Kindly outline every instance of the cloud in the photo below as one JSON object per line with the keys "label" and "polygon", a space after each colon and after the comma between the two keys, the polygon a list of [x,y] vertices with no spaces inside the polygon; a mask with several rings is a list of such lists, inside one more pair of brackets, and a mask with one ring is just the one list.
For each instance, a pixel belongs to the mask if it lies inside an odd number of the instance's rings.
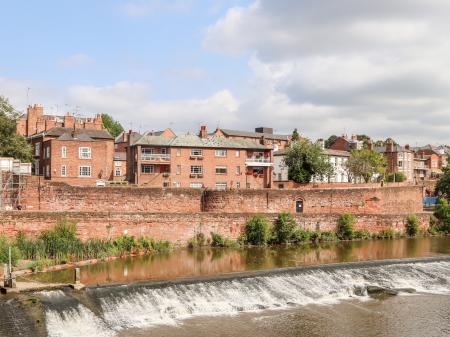
{"label": "cloud", "polygon": [[70,56],[59,61],[59,66],[63,68],[72,68],[94,63],[93,59],[87,55],[82,53],[78,53]]}
{"label": "cloud", "polygon": [[382,138],[390,136],[405,142],[450,142],[450,137],[443,126],[450,124],[450,43],[447,36],[450,24],[445,14],[450,10],[449,1],[402,0],[392,1],[382,0],[371,2],[355,0],[328,1],[308,0],[301,1],[291,0],[281,1],[259,0],[247,6],[233,7],[221,18],[207,29],[204,41],[205,48],[220,53],[249,57],[249,66],[253,73],[252,87],[248,90],[253,93],[242,98],[241,107],[252,113],[252,118],[261,117],[265,123],[287,132],[295,126],[311,137],[323,137],[332,133],[351,132],[365,133]]}
{"label": "cloud", "polygon": [[227,90],[218,91],[209,97],[185,100],[165,101],[155,101],[151,99],[151,88],[146,84],[125,81],[116,83],[110,86],[73,86],[68,89],[68,101],[72,104],[78,104],[85,110],[97,113],[106,113],[110,114],[124,123],[124,127],[132,126],[141,129],[141,131],[162,129],[169,126],[178,131],[196,131],[200,125],[216,126],[220,121],[231,124],[239,122],[238,110],[239,103],[233,95]]}

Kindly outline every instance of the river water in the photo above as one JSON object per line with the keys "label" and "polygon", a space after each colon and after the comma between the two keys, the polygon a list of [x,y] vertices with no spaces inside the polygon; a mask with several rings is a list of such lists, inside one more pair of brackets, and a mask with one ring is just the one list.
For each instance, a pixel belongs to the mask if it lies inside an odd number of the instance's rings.
{"label": "river water", "polygon": [[[181,250],[165,256],[144,257],[87,267],[82,270],[83,282],[93,284],[105,281],[112,285],[102,287],[92,286],[81,292],[67,290],[43,291],[31,294],[41,302],[44,325],[31,335],[69,336],[296,336],[450,336],[450,258],[441,255],[450,253],[450,237],[338,243],[322,246],[219,250],[205,249],[195,251]],[[6,324],[4,319],[0,326],[0,335],[4,324],[10,335],[20,335],[25,331],[33,330],[25,324]],[[413,260],[363,262],[369,260],[392,259],[394,258],[420,258]],[[152,278],[154,282],[117,285],[111,283],[141,281]],[[225,276],[216,276],[230,272],[247,272]],[[52,278],[66,277],[64,273],[56,273]],[[10,317],[20,317],[10,309]],[[274,268],[294,267],[289,269]]]}

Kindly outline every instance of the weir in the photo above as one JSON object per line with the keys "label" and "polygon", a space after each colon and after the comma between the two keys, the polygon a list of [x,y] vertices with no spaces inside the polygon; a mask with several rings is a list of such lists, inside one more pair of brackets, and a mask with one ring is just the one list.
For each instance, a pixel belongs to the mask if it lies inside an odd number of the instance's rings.
{"label": "weir", "polygon": [[204,280],[186,280],[148,284],[119,285],[104,287],[90,287],[83,292],[61,291],[50,291],[34,293],[42,300],[47,333],[51,336],[77,336],[81,335],[114,336],[130,329],[148,329],[158,325],[172,325],[194,316],[228,315],[271,309],[285,309],[313,304],[332,304],[351,299],[365,301],[370,299],[366,290],[381,288],[402,291],[433,294],[450,294],[450,257],[441,257],[403,261],[383,261],[330,265],[262,272],[251,274],[241,274]]}

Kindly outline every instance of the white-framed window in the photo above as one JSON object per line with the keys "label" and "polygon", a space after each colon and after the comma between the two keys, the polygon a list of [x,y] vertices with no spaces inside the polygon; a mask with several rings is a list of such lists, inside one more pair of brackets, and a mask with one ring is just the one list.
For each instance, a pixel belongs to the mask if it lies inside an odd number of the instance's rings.
{"label": "white-framed window", "polygon": [[240,157],[240,150],[236,150],[235,153],[235,157]]}
{"label": "white-framed window", "polygon": [[219,174],[223,175],[227,174],[227,167],[225,166],[216,166],[216,174]]}
{"label": "white-framed window", "polygon": [[61,158],[67,158],[67,148],[66,146],[62,146],[61,149]]}
{"label": "white-framed window", "polygon": [[236,174],[239,175],[241,174],[241,171],[240,166],[236,166]]}
{"label": "white-framed window", "polygon": [[39,168],[40,164],[39,160],[36,160],[35,163],[34,171],[35,175],[39,175],[40,174],[39,170],[40,170]]}
{"label": "white-framed window", "polygon": [[199,182],[192,182],[194,183],[190,183],[190,188],[203,188],[203,183]]}
{"label": "white-framed window", "polygon": [[225,190],[227,187],[227,183],[225,182],[218,182],[215,184],[216,188],[216,189],[221,190]]}
{"label": "white-framed window", "polygon": [[79,147],[79,158],[82,159],[91,159],[91,148],[89,147]]}
{"label": "white-framed window", "polygon": [[202,174],[203,172],[203,166],[195,165],[190,167],[190,173],[193,174]]}
{"label": "white-framed window", "polygon": [[239,189],[240,189],[240,182],[237,182],[236,184],[236,188]]}
{"label": "white-framed window", "polygon": [[179,175],[181,174],[181,165],[177,165],[176,168],[176,174]]}
{"label": "white-framed window", "polygon": [[154,173],[154,165],[145,164],[141,164],[141,173],[144,174],[150,174]]}
{"label": "white-framed window", "polygon": [[50,165],[46,165],[45,168],[45,175],[46,177],[50,177]]}
{"label": "white-framed window", "polygon": [[166,181],[164,181],[163,184],[163,188],[169,188],[170,186],[170,182]]}
{"label": "white-framed window", "polygon": [[182,149],[178,148],[176,150],[176,156],[179,157],[181,156],[181,150]]}
{"label": "white-framed window", "polygon": [[199,157],[203,156],[203,150],[201,149],[191,149],[190,154],[191,152],[191,156]]}
{"label": "white-framed window", "polygon": [[61,168],[61,175],[62,177],[66,177],[67,173],[67,170],[66,165],[62,165]]}
{"label": "white-framed window", "polygon": [[41,148],[41,142],[39,142],[35,144],[35,156],[40,156]]}
{"label": "white-framed window", "polygon": [[45,147],[45,158],[48,158],[46,159],[50,158],[50,146],[46,146],[48,147]]}
{"label": "white-framed window", "polygon": [[142,148],[141,151],[142,154],[146,154],[151,155],[155,153],[155,149],[153,148]]}
{"label": "white-framed window", "polygon": [[122,166],[122,162],[120,161],[114,161],[114,162],[115,167],[121,167]]}
{"label": "white-framed window", "polygon": [[181,187],[181,183],[179,182],[173,182],[173,183],[176,188],[180,188]]}
{"label": "white-framed window", "polygon": [[167,148],[161,148],[161,154],[167,154]]}
{"label": "white-framed window", "polygon": [[117,177],[121,176],[121,168],[120,167],[116,167],[115,170],[115,176]]}
{"label": "white-framed window", "polygon": [[215,156],[218,157],[227,157],[227,150],[225,149],[216,149],[215,152]]}
{"label": "white-framed window", "polygon": [[91,177],[91,166],[79,166],[79,177]]}

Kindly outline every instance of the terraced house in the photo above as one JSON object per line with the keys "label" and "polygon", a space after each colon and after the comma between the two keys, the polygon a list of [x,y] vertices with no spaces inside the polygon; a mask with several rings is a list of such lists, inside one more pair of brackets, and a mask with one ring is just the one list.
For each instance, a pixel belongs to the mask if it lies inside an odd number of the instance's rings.
{"label": "terraced house", "polygon": [[272,166],[271,148],[253,141],[242,139],[231,139],[213,134],[208,136],[206,126],[202,126],[199,135],[189,134],[176,136],[152,135],[145,135],[130,143],[127,153],[128,171],[128,180],[132,183],[154,187],[227,189],[252,188],[266,188],[271,186]]}

